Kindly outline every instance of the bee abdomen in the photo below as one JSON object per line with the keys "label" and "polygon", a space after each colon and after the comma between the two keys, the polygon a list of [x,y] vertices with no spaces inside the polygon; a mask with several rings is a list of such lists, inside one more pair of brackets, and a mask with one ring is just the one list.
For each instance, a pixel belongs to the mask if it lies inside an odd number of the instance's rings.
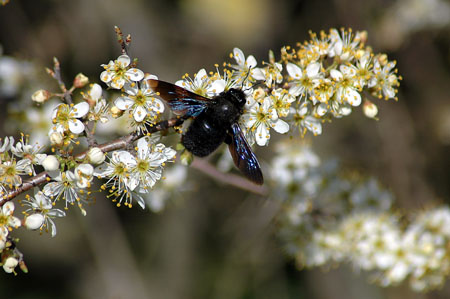
{"label": "bee abdomen", "polygon": [[187,131],[182,137],[181,141],[185,148],[189,151],[196,156],[203,157],[207,156],[217,149],[224,141],[226,136],[226,129],[218,125],[204,117],[199,117],[192,122]]}

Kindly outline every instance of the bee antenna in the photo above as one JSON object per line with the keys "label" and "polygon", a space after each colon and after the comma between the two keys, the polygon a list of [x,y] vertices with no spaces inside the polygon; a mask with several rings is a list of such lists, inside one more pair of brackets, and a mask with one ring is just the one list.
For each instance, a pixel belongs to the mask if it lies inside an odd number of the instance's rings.
{"label": "bee antenna", "polygon": [[249,67],[248,71],[244,79],[242,80],[241,89],[243,89],[245,81],[247,80],[250,74],[251,70],[253,67],[251,67],[253,66]]}

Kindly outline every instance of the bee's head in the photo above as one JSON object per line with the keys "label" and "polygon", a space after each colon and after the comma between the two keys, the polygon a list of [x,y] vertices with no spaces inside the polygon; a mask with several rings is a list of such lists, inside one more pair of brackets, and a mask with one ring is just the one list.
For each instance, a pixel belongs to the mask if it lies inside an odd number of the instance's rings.
{"label": "bee's head", "polygon": [[240,89],[230,88],[227,93],[229,94],[231,99],[235,105],[236,105],[240,108],[244,107],[244,106],[246,102],[246,97],[244,92]]}

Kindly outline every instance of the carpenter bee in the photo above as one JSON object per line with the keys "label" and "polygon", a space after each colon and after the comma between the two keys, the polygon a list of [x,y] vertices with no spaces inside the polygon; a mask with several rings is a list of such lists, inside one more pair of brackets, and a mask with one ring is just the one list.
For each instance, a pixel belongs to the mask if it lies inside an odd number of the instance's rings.
{"label": "carpenter bee", "polygon": [[263,177],[258,160],[248,144],[246,139],[238,123],[238,121],[243,112],[243,108],[246,102],[246,97],[242,89],[238,89],[232,88],[219,94],[211,98],[207,98],[189,91],[183,88],[173,84],[159,80],[149,79],[148,84],[162,99],[166,101],[173,112],[185,119],[192,118],[193,120],[186,131],[182,136],[181,141],[185,148],[194,155],[200,157],[206,157],[214,151],[224,142],[228,145],[235,164],[240,171],[252,182],[259,185],[263,184]]}

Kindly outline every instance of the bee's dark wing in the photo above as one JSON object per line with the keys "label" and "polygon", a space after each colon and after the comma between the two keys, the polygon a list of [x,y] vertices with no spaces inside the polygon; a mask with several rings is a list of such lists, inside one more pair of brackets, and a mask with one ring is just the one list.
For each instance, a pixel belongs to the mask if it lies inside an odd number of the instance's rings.
{"label": "bee's dark wing", "polygon": [[188,117],[195,117],[199,115],[211,102],[211,100],[205,97],[198,95],[187,90],[174,84],[158,80],[150,79],[147,82],[150,88],[159,94],[162,99],[166,101],[173,112],[178,115],[182,115]]}
{"label": "bee's dark wing", "polygon": [[229,149],[232,156],[235,164],[242,173],[250,180],[256,184],[262,185],[264,181],[262,172],[260,168],[259,163],[255,155],[252,150],[248,144],[246,139],[238,123],[233,123],[231,126],[231,135],[232,139],[229,145]]}

